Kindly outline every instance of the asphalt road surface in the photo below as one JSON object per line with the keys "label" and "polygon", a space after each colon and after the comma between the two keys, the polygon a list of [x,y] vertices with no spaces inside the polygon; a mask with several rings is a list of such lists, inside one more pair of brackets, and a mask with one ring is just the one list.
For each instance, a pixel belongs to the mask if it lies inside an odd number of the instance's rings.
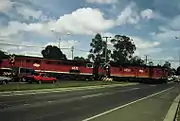
{"label": "asphalt road surface", "polygon": [[[44,94],[23,95],[19,96],[0,96],[0,120],[5,121],[83,121],[96,120],[98,121],[108,119],[106,120],[117,121],[121,120],[124,121],[129,121],[133,119],[139,121],[144,120],[148,121],[146,118],[150,120],[156,121],[156,120],[160,121],[164,117],[167,112],[169,107],[174,99],[180,91],[180,85],[176,83],[170,84],[160,84],[154,85],[142,84],[123,87],[115,87],[99,89],[85,90],[65,92],[55,92]],[[96,116],[108,111],[126,104],[127,104],[132,102],[136,103],[131,104],[107,114],[105,113],[100,116]],[[153,96],[148,99],[143,99],[137,102],[135,101],[137,100],[159,92],[162,94]],[[147,112],[143,114],[144,110]],[[155,98],[157,100],[151,100]],[[95,118],[91,117],[95,116]]]}

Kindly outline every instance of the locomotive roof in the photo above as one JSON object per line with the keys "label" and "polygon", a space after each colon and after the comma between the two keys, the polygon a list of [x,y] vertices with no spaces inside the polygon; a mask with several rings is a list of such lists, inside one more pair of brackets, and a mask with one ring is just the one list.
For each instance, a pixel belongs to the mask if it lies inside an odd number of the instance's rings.
{"label": "locomotive roof", "polygon": [[[21,58],[28,59],[36,60],[34,59],[39,60],[52,61],[56,62],[61,61],[71,62],[86,63],[93,63],[89,61],[85,61],[81,60],[83,61],[79,60],[58,60],[46,59],[42,57],[36,57],[30,56],[16,55],[17,56],[14,58],[23,59]],[[126,67],[127,66],[138,67],[136,66],[141,67],[148,67],[152,68],[150,67],[155,68],[165,68],[167,67],[159,66],[150,66],[143,64],[145,65],[134,64],[126,63],[122,64],[118,64],[113,62],[110,62],[110,65],[113,66],[121,66]]]}
{"label": "locomotive roof", "polygon": [[22,59],[29,59],[36,60],[34,59],[39,60],[52,61],[56,62],[59,61],[73,62],[78,62],[82,63],[86,62],[87,63],[92,63],[90,61],[76,60],[56,60],[50,59],[46,59],[42,57],[38,57],[26,56],[20,55],[16,55],[15,58]]}
{"label": "locomotive roof", "polygon": [[143,64],[145,65],[133,64],[128,63],[120,64],[119,64],[112,62],[109,64],[112,66],[120,66],[127,67],[125,66],[138,67],[136,66],[140,67],[144,67],[157,68],[165,68],[167,67],[159,66],[150,66]]}

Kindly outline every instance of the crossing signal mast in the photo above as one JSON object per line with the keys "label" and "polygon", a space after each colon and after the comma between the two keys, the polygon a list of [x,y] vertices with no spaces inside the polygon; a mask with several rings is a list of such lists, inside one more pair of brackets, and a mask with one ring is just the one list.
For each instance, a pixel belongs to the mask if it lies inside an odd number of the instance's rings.
{"label": "crossing signal mast", "polygon": [[105,38],[105,44],[106,42],[105,49],[105,62],[104,66],[106,71],[106,76],[109,77],[110,75],[110,66],[109,62],[106,61],[108,61],[107,58],[107,49],[108,51],[107,46],[107,42],[109,38],[113,38],[109,36],[105,36],[102,38]]}
{"label": "crossing signal mast", "polygon": [[9,61],[9,63],[13,66],[15,63],[15,56],[13,55],[11,55]]}

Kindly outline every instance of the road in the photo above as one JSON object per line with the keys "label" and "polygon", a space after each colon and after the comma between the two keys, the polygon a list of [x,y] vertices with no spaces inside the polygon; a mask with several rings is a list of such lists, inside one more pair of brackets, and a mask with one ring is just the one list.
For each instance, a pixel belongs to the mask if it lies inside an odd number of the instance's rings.
{"label": "road", "polygon": [[[149,117],[153,118],[154,121],[159,120],[157,121],[163,120],[172,102],[177,95],[180,91],[180,85],[175,83],[170,84],[161,84],[155,85],[141,84],[122,87],[116,87],[97,89],[85,90],[81,90],[66,92],[55,92],[44,94],[40,94],[8,96],[4,96],[0,95],[0,117],[2,121],[82,121],[82,120],[86,121],[93,120],[98,121],[107,119],[112,121],[119,120],[119,116],[124,121],[129,121],[133,119],[138,121],[145,120],[145,117],[149,116]],[[117,107],[121,107],[119,108],[111,112],[112,108],[113,109]],[[142,114],[143,110],[147,110],[145,114]],[[102,114],[104,112],[108,112],[106,111],[111,110],[107,113]],[[93,119],[92,116],[96,116]],[[155,112],[152,111],[157,111],[157,113]],[[148,118],[151,121],[152,119]],[[150,115],[147,113],[151,113]],[[101,114],[103,115],[97,115]]]}

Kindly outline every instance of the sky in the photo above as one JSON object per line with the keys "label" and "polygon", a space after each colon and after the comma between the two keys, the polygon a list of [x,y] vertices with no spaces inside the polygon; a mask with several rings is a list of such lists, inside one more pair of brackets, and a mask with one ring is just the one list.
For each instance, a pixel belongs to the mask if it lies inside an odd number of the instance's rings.
{"label": "sky", "polygon": [[[175,60],[178,60],[180,51],[180,29],[180,0],[106,0],[0,0],[0,49],[12,54],[11,53],[34,56],[42,56],[41,51],[45,46],[50,44],[58,46],[58,40],[60,37],[60,46],[69,59],[71,59],[71,47],[75,45],[74,56],[80,56],[87,57],[90,47],[90,43],[95,34],[99,33],[103,36],[110,36],[112,37],[117,34],[129,36],[135,42],[137,49],[134,54],[143,58],[147,55],[149,60],[152,60],[156,63],[163,64],[165,60],[170,60],[173,67],[176,67],[180,64]],[[14,46],[19,45],[29,45],[27,46]],[[108,48],[112,48],[110,44]]]}

